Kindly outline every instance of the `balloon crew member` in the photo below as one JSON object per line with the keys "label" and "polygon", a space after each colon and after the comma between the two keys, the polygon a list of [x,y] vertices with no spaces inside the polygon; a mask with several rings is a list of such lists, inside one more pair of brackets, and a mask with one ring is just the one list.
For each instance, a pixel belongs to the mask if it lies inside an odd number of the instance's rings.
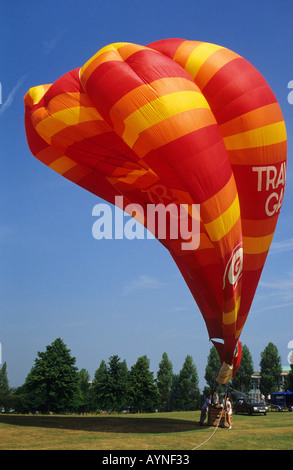
{"label": "balloon crew member", "polygon": [[232,405],[228,396],[226,399],[226,405],[227,419],[229,427],[229,429],[232,429]]}
{"label": "balloon crew member", "polygon": [[206,413],[207,415],[208,408],[211,403],[211,395],[210,395],[208,396],[207,396],[201,408],[200,425],[203,425],[206,418]]}

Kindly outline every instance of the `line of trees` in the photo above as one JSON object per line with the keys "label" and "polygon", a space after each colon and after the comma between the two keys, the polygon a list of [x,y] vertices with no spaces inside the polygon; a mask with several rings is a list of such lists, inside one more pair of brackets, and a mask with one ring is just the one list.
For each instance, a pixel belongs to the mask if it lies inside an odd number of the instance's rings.
{"label": "line of trees", "polygon": [[[216,376],[220,366],[220,361],[214,346],[210,351],[205,372],[205,378],[207,385],[201,396],[198,375],[196,367],[191,356],[187,355],[179,373],[174,375],[172,363],[164,351],[156,376],[150,370],[150,362],[147,356],[141,356],[129,370],[125,360],[120,359],[117,355],[110,356],[108,363],[102,360],[91,382],[89,373],[84,369],[78,370],[75,359],[61,338],[57,338],[44,352],[39,352],[33,366],[27,376],[24,384],[14,389],[9,388],[6,363],[0,368],[0,410],[6,412],[12,409],[16,412],[23,413],[47,412],[62,413],[82,413],[106,411],[119,412],[125,410],[133,412],[142,412],[184,410],[195,410],[200,408],[204,394],[213,388],[216,382]],[[270,342],[262,355],[261,361],[263,386],[262,393],[267,394],[272,392],[278,388],[281,371],[281,363],[277,348]],[[244,344],[242,362],[238,372],[231,383],[231,387],[247,393],[251,388],[251,376],[253,372],[253,365],[251,355],[248,349]],[[225,392],[220,389],[219,393]]]}

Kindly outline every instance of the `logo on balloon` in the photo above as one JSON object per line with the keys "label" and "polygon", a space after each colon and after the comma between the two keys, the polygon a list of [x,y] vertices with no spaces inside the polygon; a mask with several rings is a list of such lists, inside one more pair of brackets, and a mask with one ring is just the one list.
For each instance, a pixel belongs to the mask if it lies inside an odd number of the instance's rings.
{"label": "logo on balloon", "polygon": [[226,284],[226,279],[235,289],[237,285],[241,276],[243,267],[243,252],[242,241],[240,244],[235,247],[225,269],[224,278],[223,288],[225,288]]}

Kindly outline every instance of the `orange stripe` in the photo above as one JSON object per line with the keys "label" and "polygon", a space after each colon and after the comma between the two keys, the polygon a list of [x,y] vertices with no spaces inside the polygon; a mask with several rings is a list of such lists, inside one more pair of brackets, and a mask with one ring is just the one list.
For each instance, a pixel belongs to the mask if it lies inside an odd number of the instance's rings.
{"label": "orange stripe", "polygon": [[285,157],[287,150],[287,142],[285,141],[263,147],[251,148],[232,150],[228,150],[230,160],[231,164],[238,165],[243,165],[270,164],[274,164],[285,161]]}
{"label": "orange stripe", "polygon": [[133,147],[133,151],[141,158],[145,156],[151,151],[171,142],[191,132],[209,125],[214,125],[215,121],[213,115],[209,109],[200,108],[198,109],[194,109],[182,112],[165,119],[145,130],[141,132],[139,137]]}
{"label": "orange stripe", "polygon": [[216,51],[204,62],[196,76],[195,82],[199,86],[202,91],[206,85],[216,72],[217,72],[224,66],[228,63],[235,59],[241,57],[233,51],[223,48],[217,51]]}
{"label": "orange stripe", "polygon": [[117,50],[124,61],[126,60],[132,55],[139,51],[144,50],[152,50],[144,46],[132,43],[126,43],[121,46],[117,48]]}
{"label": "orange stripe", "polygon": [[138,51],[145,49],[149,49],[147,47],[135,44],[129,43],[115,43],[109,45],[97,52],[81,69],[80,75],[82,83],[85,89],[88,80],[91,74],[103,63],[109,61],[123,61],[125,60]]}
{"label": "orange stripe", "polygon": [[283,121],[283,116],[280,108],[278,103],[273,103],[266,106],[261,107],[244,114],[219,126],[220,131],[223,137],[225,137],[261,127],[274,123]]}
{"label": "orange stripe", "polygon": [[180,45],[176,51],[173,60],[183,67],[185,70],[185,66],[188,59],[191,54],[197,47],[203,43],[202,41],[185,41],[180,44]]}
{"label": "orange stripe", "polygon": [[43,107],[36,109],[31,115],[31,120],[34,127],[35,129],[37,125],[37,124],[48,117],[48,112],[46,108],[44,107]]}
{"label": "orange stripe", "polygon": [[75,161],[65,155],[57,159],[49,165],[49,167],[58,173],[62,175],[77,165],[77,163]]}
{"label": "orange stripe", "polygon": [[32,121],[35,126],[43,119],[47,118],[49,114],[50,115],[62,110],[73,107],[79,106],[88,107],[92,107],[92,104],[88,98],[86,94],[82,94],[78,92],[74,93],[63,93],[53,97],[49,102],[48,105],[39,108],[32,113]]}
{"label": "orange stripe", "polygon": [[243,249],[245,254],[258,254],[263,253],[269,250],[273,237],[274,233],[271,233],[271,234],[263,236],[257,237],[246,237],[248,236],[243,237]]}
{"label": "orange stripe", "polygon": [[198,249],[196,250],[211,250],[211,256],[214,255],[215,257],[214,247],[210,240],[208,236],[205,232],[201,232],[200,235],[200,244]]}
{"label": "orange stripe", "polygon": [[204,218],[206,224],[216,219],[219,215],[219,200],[221,205],[221,211],[224,212],[229,208],[235,199],[237,195],[237,190],[233,174],[231,176],[227,184],[216,194],[212,197],[201,204],[201,214]]}
{"label": "orange stripe", "polygon": [[115,48],[115,50],[111,49],[112,50],[107,50],[99,55],[95,58],[88,64],[85,64],[82,68],[80,73],[80,77],[83,87],[86,88],[86,86],[87,82],[91,75],[99,66],[105,62],[110,61],[123,61],[122,57],[119,54]]}
{"label": "orange stripe", "polygon": [[47,103],[46,108],[50,114],[68,108],[79,106],[88,107],[94,106],[85,93],[75,92],[69,93],[61,93],[56,96],[52,97],[48,104]]}
{"label": "orange stripe", "polygon": [[182,78],[173,77],[163,78],[145,85],[138,86],[125,95],[114,104],[111,109],[109,114],[116,132],[121,136],[124,130],[124,125],[123,121],[131,114],[150,102],[159,98],[159,97],[167,95],[174,92],[182,91],[194,91],[199,92],[198,88],[189,80]]}

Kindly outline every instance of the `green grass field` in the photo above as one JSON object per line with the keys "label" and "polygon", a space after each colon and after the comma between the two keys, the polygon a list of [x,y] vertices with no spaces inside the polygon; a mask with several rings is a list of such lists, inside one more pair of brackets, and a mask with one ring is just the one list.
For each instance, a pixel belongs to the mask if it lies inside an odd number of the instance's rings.
{"label": "green grass field", "polygon": [[7,450],[162,450],[191,450],[203,443],[198,449],[203,450],[293,450],[293,413],[287,412],[271,412],[264,416],[233,415],[233,430],[198,425],[199,417],[199,411],[194,412],[181,412],[127,415],[73,416],[52,416],[0,415],[0,450]]}

